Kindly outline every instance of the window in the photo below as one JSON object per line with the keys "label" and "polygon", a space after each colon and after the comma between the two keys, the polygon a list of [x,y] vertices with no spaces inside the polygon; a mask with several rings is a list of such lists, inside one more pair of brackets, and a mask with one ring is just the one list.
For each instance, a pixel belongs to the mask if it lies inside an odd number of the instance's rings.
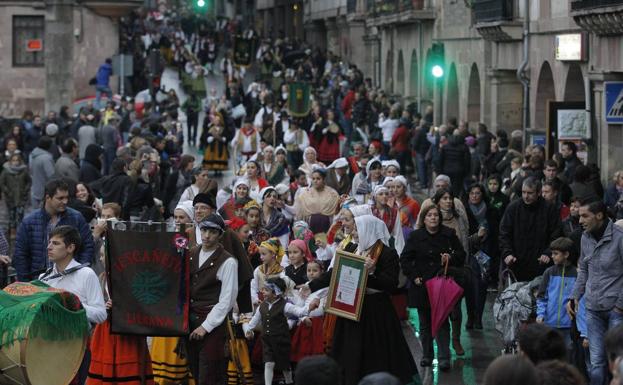
{"label": "window", "polygon": [[44,66],[44,53],[42,45],[38,42],[42,42],[44,37],[44,16],[21,16],[13,15],[13,67],[40,67]]}

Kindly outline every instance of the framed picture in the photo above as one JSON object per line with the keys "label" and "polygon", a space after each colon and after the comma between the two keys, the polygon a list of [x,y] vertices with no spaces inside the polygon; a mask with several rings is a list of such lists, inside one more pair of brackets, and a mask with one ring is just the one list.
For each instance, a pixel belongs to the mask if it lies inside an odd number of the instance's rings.
{"label": "framed picture", "polygon": [[356,321],[359,321],[368,277],[368,271],[364,264],[365,258],[358,255],[340,250],[337,250],[335,257],[325,311],[334,315]]}

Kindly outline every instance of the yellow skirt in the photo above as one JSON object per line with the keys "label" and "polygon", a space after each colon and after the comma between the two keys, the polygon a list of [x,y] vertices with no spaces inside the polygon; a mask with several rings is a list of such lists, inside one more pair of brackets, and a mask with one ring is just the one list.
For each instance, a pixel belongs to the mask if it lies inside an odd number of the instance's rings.
{"label": "yellow skirt", "polygon": [[213,142],[213,143],[208,144],[204,151],[203,164],[208,170],[221,171],[228,169],[229,155],[227,145]]}
{"label": "yellow skirt", "polygon": [[228,385],[253,385],[253,375],[249,355],[247,341],[242,338],[236,338],[234,342],[236,348],[237,358],[236,362],[232,361],[230,357],[227,369]]}
{"label": "yellow skirt", "polygon": [[151,352],[153,373],[154,377],[154,382],[159,385],[174,385],[183,384],[194,385],[195,381],[191,377],[191,373],[186,359],[180,358],[175,351],[178,344],[178,337],[154,337],[153,339]]}

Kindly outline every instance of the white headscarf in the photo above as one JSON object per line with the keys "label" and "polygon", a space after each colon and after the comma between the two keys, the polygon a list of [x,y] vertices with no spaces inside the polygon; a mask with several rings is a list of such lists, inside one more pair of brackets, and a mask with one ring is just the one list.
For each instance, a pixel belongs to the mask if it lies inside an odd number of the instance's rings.
{"label": "white headscarf", "polygon": [[393,177],[385,177],[384,181],[383,182],[382,186],[387,187],[388,187],[389,183],[394,182],[396,179]]}
{"label": "white headscarf", "polygon": [[364,215],[362,216],[355,217],[355,221],[358,237],[358,252],[363,252],[369,250],[379,239],[387,246],[389,246],[390,234],[384,222],[372,215]]}
{"label": "white headscarf", "polygon": [[194,221],[194,213],[193,202],[190,200],[185,200],[187,201],[179,202],[175,208],[175,210],[179,209],[185,212],[186,215],[190,218],[191,222]]}
{"label": "white headscarf", "polygon": [[370,172],[370,170],[372,165],[377,163],[382,166],[382,162],[381,161],[376,159],[373,159],[369,161],[366,166],[366,174],[369,178]]}
{"label": "white headscarf", "polygon": [[393,166],[400,170],[400,164],[394,159],[390,159],[392,160],[386,160],[381,162],[383,168],[386,168],[390,166]]}
{"label": "white headscarf", "polygon": [[343,158],[339,158],[334,161],[327,167],[328,169],[335,168],[343,168],[348,167],[348,162],[346,158],[342,157]]}
{"label": "white headscarf", "polygon": [[274,191],[276,192],[275,188],[271,186],[267,186],[260,190],[259,194],[258,195],[258,203],[263,204],[264,198],[266,194],[270,191]]}
{"label": "white headscarf", "polygon": [[353,217],[356,217],[366,215],[372,215],[371,207],[368,205],[358,205],[354,206],[348,207],[348,209],[353,215]]}
{"label": "white headscarf", "polygon": [[374,189],[372,195],[373,198],[375,198],[379,193],[384,192],[389,192],[389,189],[383,185],[376,185]]}
{"label": "white headscarf", "polygon": [[401,175],[399,175],[395,177],[394,176],[393,181],[401,183],[405,188],[409,187],[409,185],[405,177]]}

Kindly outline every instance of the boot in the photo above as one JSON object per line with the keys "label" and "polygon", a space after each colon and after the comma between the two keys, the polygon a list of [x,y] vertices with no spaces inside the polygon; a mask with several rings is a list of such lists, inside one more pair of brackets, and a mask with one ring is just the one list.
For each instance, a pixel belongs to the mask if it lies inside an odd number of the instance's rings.
{"label": "boot", "polygon": [[461,329],[461,321],[460,319],[458,320],[452,320],[452,346],[455,352],[458,356],[462,356],[465,353],[460,341]]}

